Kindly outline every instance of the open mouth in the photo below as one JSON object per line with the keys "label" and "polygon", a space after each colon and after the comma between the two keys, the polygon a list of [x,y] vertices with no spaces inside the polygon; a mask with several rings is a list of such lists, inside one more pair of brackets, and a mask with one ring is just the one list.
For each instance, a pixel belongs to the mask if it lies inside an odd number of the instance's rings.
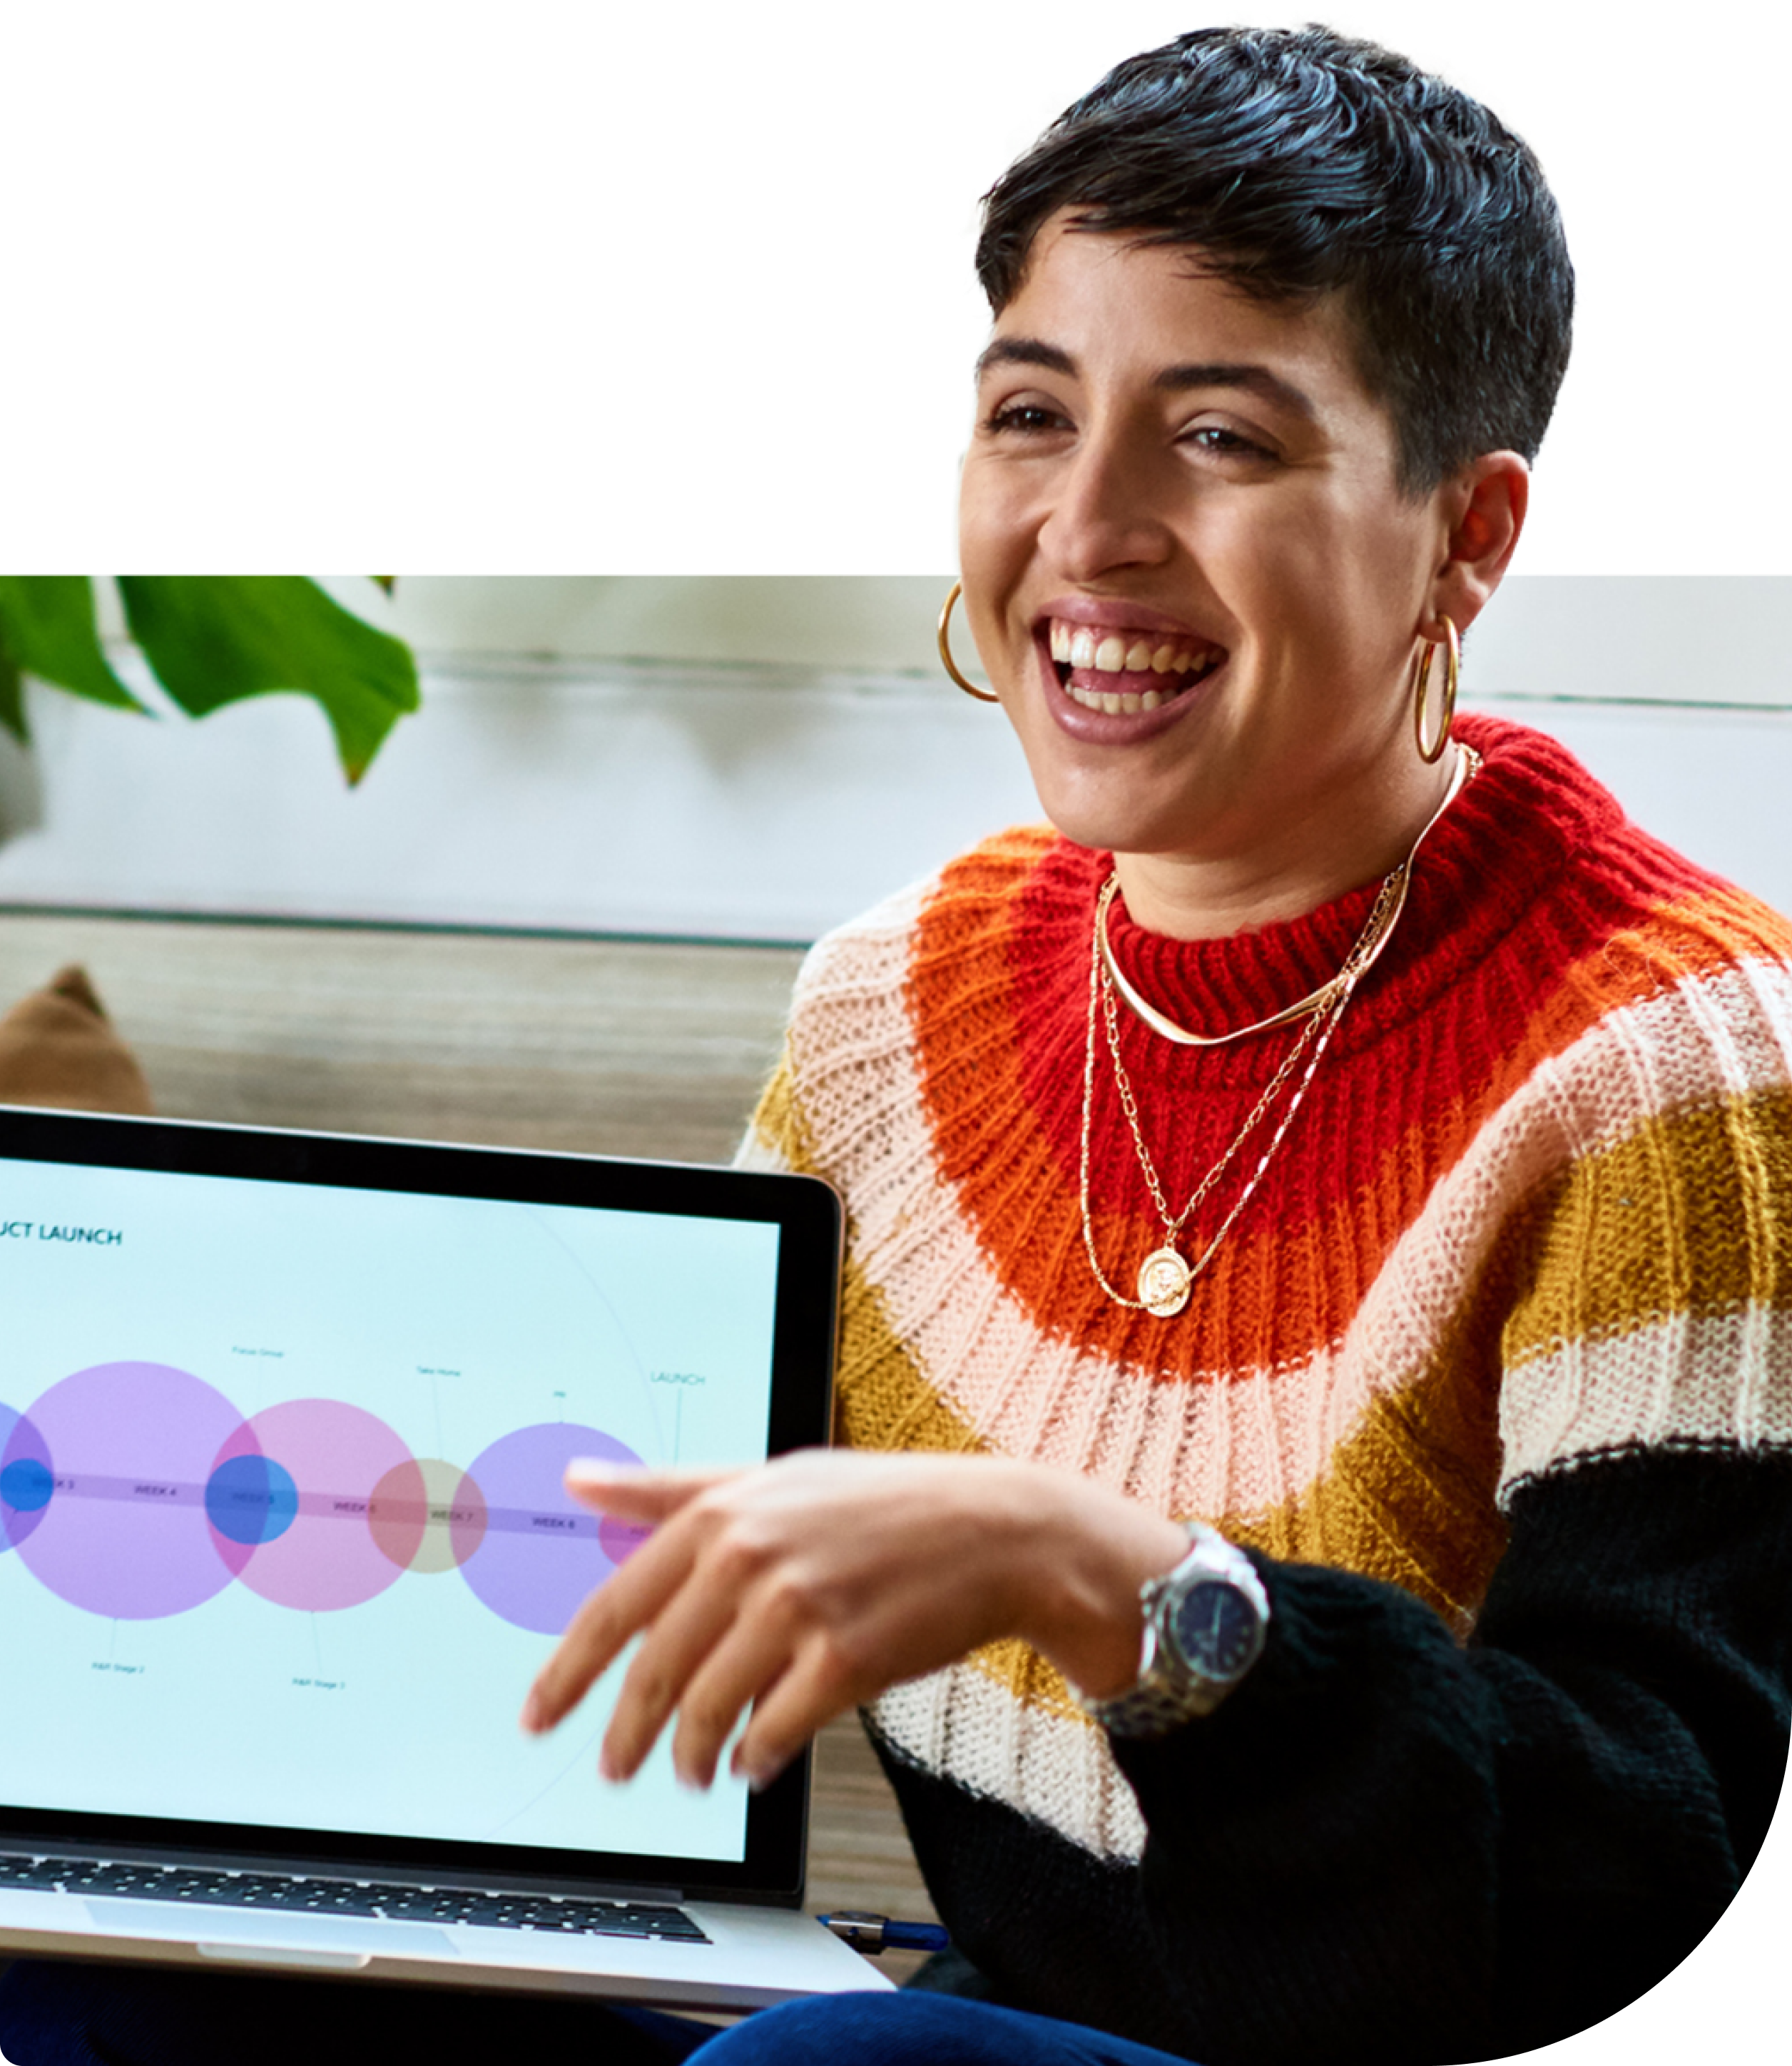
{"label": "open mouth", "polygon": [[1086,708],[1110,715],[1125,715],[1153,710],[1187,692],[1224,663],[1226,649],[1200,638],[1143,630],[1096,629],[1053,618],[1048,625],[1048,648],[1060,684],[1069,698]]}

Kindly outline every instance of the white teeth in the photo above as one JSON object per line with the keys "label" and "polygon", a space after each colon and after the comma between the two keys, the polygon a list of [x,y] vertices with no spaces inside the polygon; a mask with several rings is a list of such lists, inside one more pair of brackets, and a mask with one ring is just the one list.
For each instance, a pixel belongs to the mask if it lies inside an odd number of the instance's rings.
{"label": "white teeth", "polygon": [[1072,699],[1085,707],[1109,715],[1130,715],[1153,709],[1172,699],[1177,691],[1153,690],[1139,695],[1085,690],[1072,683],[1066,685],[1066,692]]}
{"label": "white teeth", "polygon": [[1204,668],[1224,658],[1222,650],[1210,646],[1185,645],[1170,639],[1153,646],[1146,635],[1109,633],[1098,637],[1093,630],[1052,619],[1048,645],[1053,661],[1076,668],[1109,674],[1152,672],[1160,674],[1186,674],[1198,666]]}

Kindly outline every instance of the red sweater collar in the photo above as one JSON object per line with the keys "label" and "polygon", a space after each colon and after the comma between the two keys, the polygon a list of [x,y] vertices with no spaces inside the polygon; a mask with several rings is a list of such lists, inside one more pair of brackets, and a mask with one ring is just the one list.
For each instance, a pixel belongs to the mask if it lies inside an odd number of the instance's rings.
{"label": "red sweater collar", "polygon": [[[1482,755],[1483,765],[1424,842],[1398,931],[1361,989],[1353,1018],[1403,1018],[1466,967],[1494,951],[1576,852],[1582,853],[1624,821],[1620,805],[1552,739],[1502,719],[1463,713],[1457,732]],[[1364,926],[1380,883],[1377,877],[1295,919],[1222,938],[1184,942],[1149,933],[1134,923],[1117,897],[1110,916],[1110,938],[1121,966],[1153,1003],[1194,1028],[1218,1031],[1267,1015],[1311,991],[1336,973]],[[1062,855],[1078,885],[1077,901],[1090,899],[1111,870],[1111,856],[1065,845]]]}

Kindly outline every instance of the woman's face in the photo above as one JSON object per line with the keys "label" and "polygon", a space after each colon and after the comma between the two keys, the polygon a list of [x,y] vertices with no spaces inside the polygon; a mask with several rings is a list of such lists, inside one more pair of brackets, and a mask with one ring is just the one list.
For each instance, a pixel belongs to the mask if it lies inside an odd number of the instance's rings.
{"label": "woman's face", "polygon": [[979,369],[978,420],[961,481],[960,562],[971,633],[1023,746],[1048,814],[1075,841],[1124,853],[1229,859],[1271,852],[1303,819],[1368,808],[1422,769],[1411,742],[1407,687],[1421,626],[1436,635],[1434,589],[1462,501],[1447,486],[1416,500],[1397,487],[1395,426],[1357,372],[1347,318],[1336,301],[1297,310],[1266,306],[1194,270],[1187,249],[1131,247],[1122,236],[1068,232],[1056,217],[1039,234],[1024,285],[999,318]]}

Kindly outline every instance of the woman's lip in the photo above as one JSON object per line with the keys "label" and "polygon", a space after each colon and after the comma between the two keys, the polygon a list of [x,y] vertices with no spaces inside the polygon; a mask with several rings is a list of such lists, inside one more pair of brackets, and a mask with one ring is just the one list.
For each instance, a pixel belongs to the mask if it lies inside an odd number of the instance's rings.
{"label": "woman's lip", "polygon": [[1224,642],[1183,620],[1135,603],[1116,598],[1068,597],[1049,602],[1036,614],[1032,626],[1036,638],[1048,638],[1052,619],[1095,629],[1117,630],[1132,629],[1182,639],[1188,642],[1224,648]]}
{"label": "woman's lip", "polygon": [[1034,641],[1046,707],[1058,727],[1071,738],[1086,743],[1127,745],[1153,738],[1174,725],[1195,706],[1206,701],[1208,687],[1224,672],[1226,659],[1194,684],[1170,698],[1155,709],[1113,714],[1090,709],[1068,695],[1059,678],[1056,664],[1051,658],[1044,627]]}

